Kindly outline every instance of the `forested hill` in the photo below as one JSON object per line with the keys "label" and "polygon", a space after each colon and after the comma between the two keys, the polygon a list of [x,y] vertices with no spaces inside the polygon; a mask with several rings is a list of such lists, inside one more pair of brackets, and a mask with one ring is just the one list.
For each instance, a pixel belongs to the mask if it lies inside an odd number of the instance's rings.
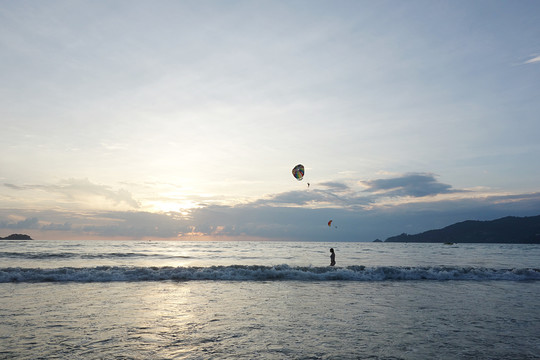
{"label": "forested hill", "polygon": [[385,242],[410,242],[433,243],[513,243],[540,244],[540,215],[531,217],[506,217],[490,221],[466,221],[454,224],[441,229],[427,231],[422,233],[413,235],[403,234],[386,239]]}

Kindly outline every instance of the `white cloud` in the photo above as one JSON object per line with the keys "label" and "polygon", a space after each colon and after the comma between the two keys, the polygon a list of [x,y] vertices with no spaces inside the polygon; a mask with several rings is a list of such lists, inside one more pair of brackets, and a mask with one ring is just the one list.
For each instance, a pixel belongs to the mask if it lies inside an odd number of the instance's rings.
{"label": "white cloud", "polygon": [[530,59],[524,62],[524,64],[539,63],[540,63],[540,56],[536,56],[536,57]]}

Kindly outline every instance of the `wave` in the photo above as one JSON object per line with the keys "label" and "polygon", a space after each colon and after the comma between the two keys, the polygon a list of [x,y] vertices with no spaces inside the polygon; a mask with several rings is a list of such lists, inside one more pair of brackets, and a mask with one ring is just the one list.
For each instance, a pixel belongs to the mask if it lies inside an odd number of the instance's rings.
{"label": "wave", "polygon": [[234,265],[230,266],[192,267],[132,267],[110,266],[86,267],[81,268],[67,267],[47,269],[37,268],[0,268],[0,283],[14,282],[18,283],[51,282],[127,282],[150,281],[193,281],[200,280],[223,281],[372,281],[407,281],[436,280],[440,281],[455,280],[482,281],[504,280],[509,281],[531,281],[540,280],[540,269],[531,268],[511,269],[502,269],[467,267],[390,267],[386,266],[376,267],[352,266],[340,268],[324,267],[296,267],[287,265],[269,266],[255,266]]}

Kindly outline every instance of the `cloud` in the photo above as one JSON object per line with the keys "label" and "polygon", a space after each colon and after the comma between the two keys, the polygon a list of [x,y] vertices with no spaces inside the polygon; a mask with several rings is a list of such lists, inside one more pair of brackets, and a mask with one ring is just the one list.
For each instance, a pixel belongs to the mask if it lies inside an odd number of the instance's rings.
{"label": "cloud", "polygon": [[253,205],[282,206],[288,205],[291,206],[301,206],[321,204],[327,204],[335,201],[328,193],[318,190],[314,190],[312,191],[291,191],[272,195],[264,199],[257,200],[251,203]]}
{"label": "cloud", "polygon": [[38,229],[39,227],[39,221],[37,217],[30,217],[32,218],[27,218],[24,220],[22,220],[15,222],[0,221],[0,228],[13,229],[19,230],[20,229]]}
{"label": "cloud", "polygon": [[350,189],[350,188],[347,184],[339,182],[335,182],[327,181],[329,182],[325,182],[317,184],[317,186],[321,186],[336,191],[345,191]]}
{"label": "cloud", "polygon": [[[112,239],[118,237],[136,239],[148,237],[168,239],[175,238],[180,234],[189,233],[193,224],[177,214],[159,214],[140,211],[101,211],[78,213],[72,212],[28,210],[0,209],[0,229],[28,231],[32,237],[38,239],[43,238],[33,233],[38,232],[42,236],[50,232],[56,236],[61,233],[66,233],[65,238],[74,239],[78,237]],[[27,217],[23,220],[16,220],[22,217]],[[13,220],[15,214],[17,219]]]}
{"label": "cloud", "polygon": [[432,196],[440,194],[445,194],[458,192],[462,192],[464,190],[455,190],[449,185],[438,182],[433,174],[425,173],[410,173],[402,176],[388,179],[379,179],[361,182],[363,185],[367,187],[366,192],[380,193],[385,195],[394,197],[399,196],[406,196],[419,197]]}
{"label": "cloud", "polygon": [[439,182],[432,173],[410,173],[395,177],[358,182],[365,188],[357,189],[342,182],[325,182],[313,185],[311,190],[293,191],[275,194],[253,202],[252,205],[273,206],[297,206],[317,208],[341,208],[349,210],[357,210],[367,207],[374,206],[383,199],[404,197],[420,198],[444,194],[463,193],[468,191],[453,189],[451,185]]}
{"label": "cloud", "polygon": [[131,212],[110,212],[96,213],[95,217],[99,217],[107,220],[103,222],[94,221],[90,224],[86,224],[81,228],[82,232],[102,237],[120,237],[141,238],[145,237],[168,238],[175,238],[180,234],[186,233],[190,231],[189,224],[184,218],[171,213],[165,214],[136,211]]}
{"label": "cloud", "polygon": [[266,206],[289,207],[329,208],[344,208],[351,209],[357,207],[367,206],[375,201],[373,196],[357,192],[345,185],[338,187],[336,182],[335,187],[329,188],[324,187],[310,190],[300,191],[293,191],[275,194],[248,204],[251,206]]}
{"label": "cloud", "polygon": [[[135,209],[127,212],[126,208],[78,211],[0,209],[0,229],[15,229],[26,232],[34,238],[54,238],[65,233],[65,238],[83,238],[112,239],[116,238],[195,239],[200,235],[207,238],[292,240],[305,241],[370,241],[378,238],[382,239],[405,232],[411,234],[442,227],[467,219],[488,220],[508,215],[519,216],[537,215],[540,208],[540,193],[490,196],[470,191],[453,189],[451,185],[441,183],[433,173],[407,173],[402,175],[359,182],[331,181],[312,184],[311,188],[274,194],[261,199],[234,205],[219,205],[210,201],[197,207],[179,212],[154,213]],[[57,193],[69,198],[82,199],[95,197],[104,198],[114,203],[130,203],[134,206],[138,204],[128,192],[93,183],[87,179],[67,179],[51,185],[29,185],[3,184],[12,191],[25,191],[36,190]],[[331,218],[339,228],[329,234],[327,223]],[[456,193],[460,195],[444,196],[435,196]]]}
{"label": "cloud", "polygon": [[530,59],[524,62],[524,64],[540,63],[540,56],[536,56],[536,57]]}
{"label": "cloud", "polygon": [[129,192],[123,189],[113,190],[108,186],[96,184],[87,179],[76,179],[73,178],[62,180],[55,184],[35,185],[18,185],[5,183],[4,186],[13,190],[21,191],[34,190],[40,190],[52,193],[60,194],[71,200],[85,200],[89,198],[101,198],[109,201],[116,205],[123,203],[133,208],[139,208],[140,206],[139,202],[135,200]]}
{"label": "cloud", "polygon": [[72,224],[68,222],[63,223],[65,224],[60,224],[52,223],[44,225],[40,228],[41,230],[48,231],[69,231],[73,229]]}
{"label": "cloud", "polygon": [[[367,208],[323,207],[318,208],[303,206],[294,207],[272,203],[268,205],[257,202],[232,206],[212,205],[191,210],[190,216],[183,216],[178,213],[152,213],[140,211],[101,211],[78,213],[51,211],[0,210],[0,229],[24,230],[35,239],[45,239],[65,233],[65,238],[76,238],[81,237],[101,239],[125,238],[138,239],[142,238],[163,239],[194,239],[198,236],[236,240],[241,238],[310,241],[371,241],[377,238],[382,239],[405,232],[411,234],[442,227],[464,220],[490,220],[505,216],[530,216],[539,214],[540,204],[540,193],[533,193],[438,200],[426,202],[412,202],[391,206],[375,206]],[[338,227],[329,233],[327,223],[331,218]]]}
{"label": "cloud", "polygon": [[14,185],[15,184],[5,183],[4,182],[4,186],[11,189],[16,190],[23,190],[27,189],[26,187]]}
{"label": "cloud", "polygon": [[64,194],[69,197],[76,198],[80,196],[95,196],[104,198],[111,201],[116,204],[124,203],[134,208],[137,208],[141,205],[135,200],[134,200],[129,192],[123,189],[115,191],[110,189],[108,186],[95,184],[86,179],[68,179],[62,181],[57,185],[47,187],[47,190]]}

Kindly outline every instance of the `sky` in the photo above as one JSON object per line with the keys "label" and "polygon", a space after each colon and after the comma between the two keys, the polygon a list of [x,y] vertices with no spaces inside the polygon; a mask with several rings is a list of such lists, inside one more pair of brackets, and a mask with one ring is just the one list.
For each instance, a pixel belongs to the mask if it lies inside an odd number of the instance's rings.
{"label": "sky", "polygon": [[[532,216],[540,213],[540,1],[415,1],[161,1],[14,1],[0,0],[0,236],[23,232],[37,239],[99,239],[371,241],[403,233],[414,234],[466,220],[490,220],[505,216]],[[290,172],[297,163],[305,165],[305,178],[298,182]]]}

